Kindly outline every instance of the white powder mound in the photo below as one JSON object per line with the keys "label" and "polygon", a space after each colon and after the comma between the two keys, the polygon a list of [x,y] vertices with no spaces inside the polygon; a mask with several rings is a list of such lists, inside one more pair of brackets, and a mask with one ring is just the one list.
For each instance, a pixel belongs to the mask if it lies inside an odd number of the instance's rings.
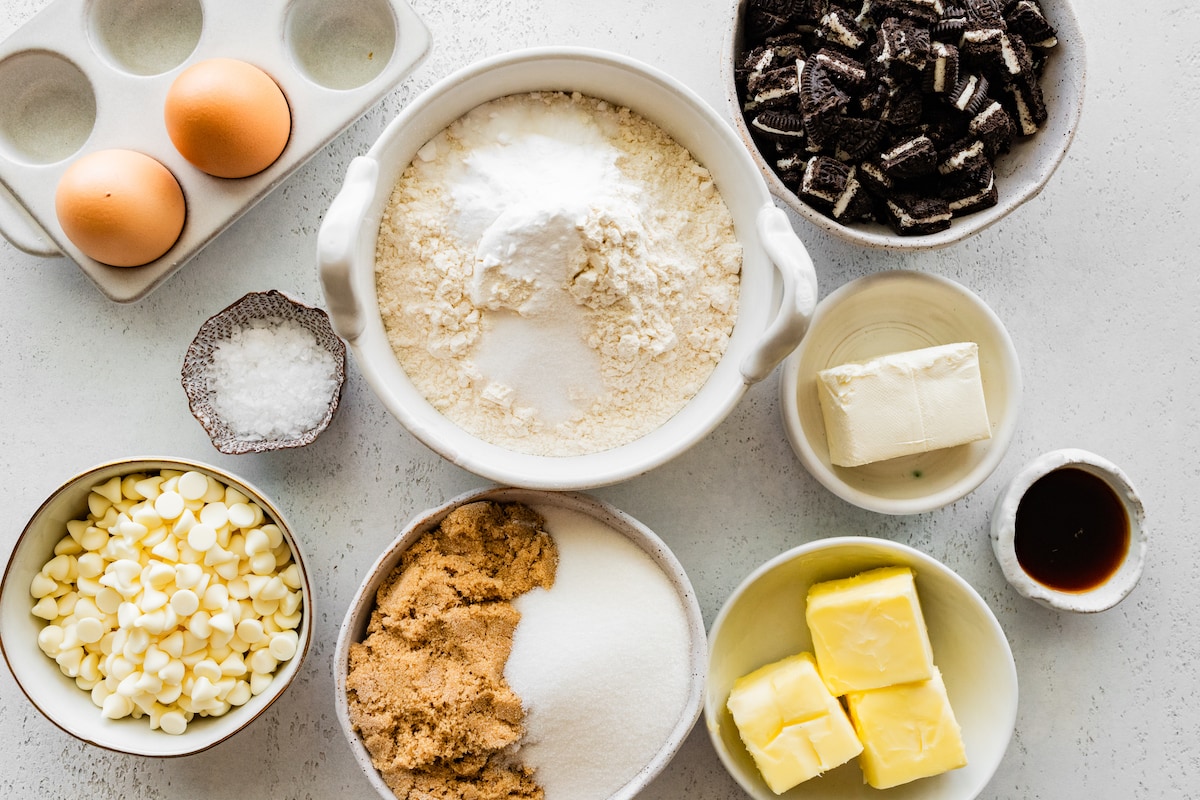
{"label": "white powder mound", "polygon": [[662,130],[630,111],[581,95],[535,93],[502,98],[474,109],[426,144],[398,182],[383,218],[377,242],[377,293],[390,344],[413,383],[440,412],[473,435],[516,451],[557,456],[601,451],[632,441],[664,423],[699,390],[726,349],[736,316],[741,257],[730,214],[708,172]]}
{"label": "white powder mound", "polygon": [[545,790],[547,800],[603,800],[618,790],[658,753],[678,721],[686,703],[691,674],[688,663],[689,639],[685,608],[665,573],[631,540],[588,515],[558,507],[536,506],[558,547],[559,561],[553,588],[534,590],[513,600],[521,615],[504,678],[521,698],[526,712],[526,732],[517,755],[521,762],[535,769],[535,779]]}
{"label": "white powder mound", "polygon": [[228,338],[215,345],[207,372],[213,408],[236,435],[248,441],[296,437],[315,427],[324,418],[337,387],[336,366],[334,356],[318,343],[313,333],[297,322],[278,318],[252,320],[232,330]]}

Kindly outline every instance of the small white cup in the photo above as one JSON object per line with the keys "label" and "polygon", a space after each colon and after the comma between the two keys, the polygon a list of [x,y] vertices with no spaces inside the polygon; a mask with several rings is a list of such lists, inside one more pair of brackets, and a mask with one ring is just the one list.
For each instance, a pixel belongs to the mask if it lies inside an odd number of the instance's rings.
{"label": "small white cup", "polygon": [[[1113,607],[1131,593],[1142,575],[1147,542],[1144,507],[1130,480],[1121,469],[1106,459],[1081,449],[1060,449],[1043,454],[1026,465],[1010,482],[998,498],[991,519],[990,536],[994,553],[1007,580],[1020,594],[1048,608],[1059,610],[1088,613],[1099,612]],[[1033,484],[1052,471],[1074,467],[1101,479],[1114,493],[1127,515],[1128,535],[1126,551],[1114,573],[1098,585],[1079,591],[1062,591],[1038,581],[1021,565],[1016,553],[1017,511],[1022,499]]]}

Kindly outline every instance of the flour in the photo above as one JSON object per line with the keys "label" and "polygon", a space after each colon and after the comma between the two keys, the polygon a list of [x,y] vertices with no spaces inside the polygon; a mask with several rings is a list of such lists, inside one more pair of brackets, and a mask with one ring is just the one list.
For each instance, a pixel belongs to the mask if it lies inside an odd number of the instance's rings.
{"label": "flour", "polygon": [[741,256],[730,215],[707,171],[660,129],[628,110],[580,95],[535,93],[502,98],[474,109],[426,144],[395,186],[381,224],[377,248],[377,294],[390,343],[406,373],[434,407],[469,433],[517,452],[561,456],[605,450],[632,441],[664,423],[699,390],[726,349],[736,316]]}

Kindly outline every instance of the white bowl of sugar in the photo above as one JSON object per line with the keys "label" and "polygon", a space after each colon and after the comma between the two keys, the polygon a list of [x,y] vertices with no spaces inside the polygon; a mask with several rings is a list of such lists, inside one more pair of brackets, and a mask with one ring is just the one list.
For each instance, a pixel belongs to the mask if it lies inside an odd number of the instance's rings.
{"label": "white bowl of sugar", "polygon": [[422,442],[452,462],[500,484],[550,490],[582,489],[623,481],[668,461],[708,434],[729,413],[749,385],[765,377],[802,339],[818,293],[812,263],[746,150],[723,119],[688,88],[656,69],[622,56],[579,47],[520,51],[480,61],[429,89],[392,122],[367,154],[353,160],[317,236],[319,266],[330,318],[383,404]]}
{"label": "white bowl of sugar", "polygon": [[[544,788],[547,800],[611,800],[634,797],[666,766],[696,723],[701,709],[707,641],[698,601],[685,572],[666,545],[649,529],[610,505],[581,494],[504,488],[470,492],[416,516],[370,568],[342,623],[334,657],[337,717],[359,764],[382,797],[392,800],[396,786],[444,790],[448,782]],[[542,575],[542,583],[510,590],[527,573]],[[508,558],[504,547],[523,538],[533,543]],[[445,762],[460,764],[459,775],[448,777]]]}

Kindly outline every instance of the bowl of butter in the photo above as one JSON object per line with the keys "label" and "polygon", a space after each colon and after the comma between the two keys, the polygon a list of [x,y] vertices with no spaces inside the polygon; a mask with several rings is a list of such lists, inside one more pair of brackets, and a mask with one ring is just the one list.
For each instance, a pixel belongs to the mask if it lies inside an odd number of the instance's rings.
{"label": "bowl of butter", "polygon": [[865,509],[888,514],[917,514],[943,507],[976,489],[997,468],[1015,432],[1022,387],[1018,356],[1002,321],[979,296],[948,278],[912,271],[898,270],[872,274],[841,286],[818,304],[808,335],[782,365],[781,408],[786,434],[801,463],[818,481],[846,501]]}
{"label": "bowl of butter", "polygon": [[803,544],[768,561],[745,578],[721,608],[711,628],[704,712],[707,730],[720,760],[751,798],[921,798],[925,800],[971,800],[985,788],[1003,758],[1015,726],[1018,692],[1014,660],[1005,635],[985,601],[960,576],[933,558],[903,544],[870,537],[836,537]]}

